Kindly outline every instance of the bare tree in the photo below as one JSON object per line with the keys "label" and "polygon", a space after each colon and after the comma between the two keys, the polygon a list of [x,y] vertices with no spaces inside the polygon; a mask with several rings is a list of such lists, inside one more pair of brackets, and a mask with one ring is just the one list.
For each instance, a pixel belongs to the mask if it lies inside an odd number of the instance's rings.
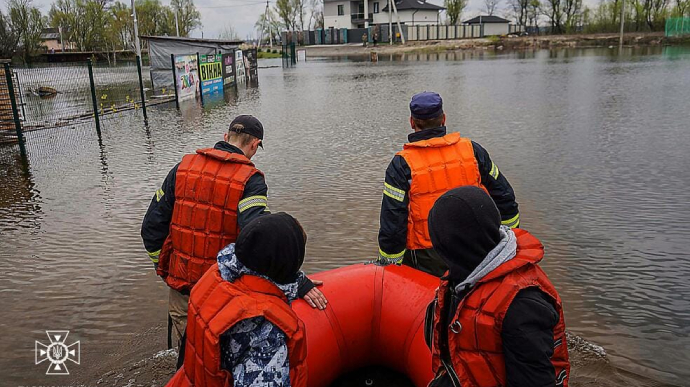
{"label": "bare tree", "polygon": [[24,60],[25,62],[29,61],[31,54],[38,50],[42,44],[40,38],[45,21],[39,9],[32,6],[30,0],[10,0],[8,7],[9,18],[12,27],[18,35],[19,40],[19,44],[22,49]]}
{"label": "bare tree", "polygon": [[284,26],[287,30],[294,30],[295,25],[295,21],[294,17],[295,13],[293,5],[293,1],[289,0],[277,0],[275,5],[275,9],[279,19],[283,22]]}
{"label": "bare tree", "polygon": [[312,30],[312,26],[316,29],[318,24],[319,18],[323,19],[323,9],[321,5],[322,4],[321,0],[310,0],[309,4],[310,14],[308,22],[308,30]]}
{"label": "bare tree", "polygon": [[454,25],[458,24],[461,15],[464,9],[468,4],[468,0],[444,0],[444,7],[445,5],[447,15],[449,19],[449,24]]}
{"label": "bare tree", "polygon": [[509,0],[512,11],[516,21],[516,24],[522,26],[526,26],[528,19],[528,9],[530,0]]}
{"label": "bare tree", "polygon": [[0,58],[11,58],[14,54],[19,44],[19,35],[15,29],[12,25],[10,17],[3,14],[0,9]]}
{"label": "bare tree", "polygon": [[484,0],[484,10],[489,16],[493,16],[495,13],[497,7],[500,2],[500,0]]}
{"label": "bare tree", "polygon": [[563,0],[563,10],[565,17],[565,32],[570,33],[574,32],[580,24],[582,19],[582,0]]}
{"label": "bare tree", "polygon": [[545,16],[549,19],[551,29],[551,33],[560,34],[564,32],[563,25],[563,8],[562,2],[566,0],[546,0],[543,6],[543,12]]}
{"label": "bare tree", "polygon": [[538,21],[541,11],[541,4],[539,0],[530,0],[528,6],[527,11],[527,15],[528,25],[533,27],[537,34],[539,33]]}
{"label": "bare tree", "polygon": [[221,31],[219,34],[218,38],[220,39],[227,40],[240,40],[240,36],[232,25],[226,25]]}

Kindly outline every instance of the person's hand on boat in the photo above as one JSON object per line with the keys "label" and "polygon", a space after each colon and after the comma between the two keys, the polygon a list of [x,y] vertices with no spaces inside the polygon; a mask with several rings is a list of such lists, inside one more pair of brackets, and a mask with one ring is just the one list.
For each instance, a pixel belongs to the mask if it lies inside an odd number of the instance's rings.
{"label": "person's hand on boat", "polygon": [[[317,308],[323,311],[326,307],[328,302],[324,294],[316,287],[314,287],[308,292],[303,297],[306,302],[313,308]],[[317,286],[321,286],[324,281],[312,280],[312,283]]]}

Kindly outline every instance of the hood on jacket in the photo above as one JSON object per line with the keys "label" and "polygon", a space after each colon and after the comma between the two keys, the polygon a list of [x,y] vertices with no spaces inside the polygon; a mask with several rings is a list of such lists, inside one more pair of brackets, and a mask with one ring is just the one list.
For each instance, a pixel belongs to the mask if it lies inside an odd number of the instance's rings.
{"label": "hood on jacket", "polygon": [[235,251],[235,244],[231,243],[221,250],[217,256],[217,261],[221,276],[225,281],[233,282],[244,275],[253,275],[268,280],[279,288],[286,296],[290,303],[298,298],[298,289],[303,273],[299,273],[295,281],[285,284],[278,284],[266,275],[258,273],[247,267],[237,258]]}
{"label": "hood on jacket", "polygon": [[472,186],[463,186],[444,193],[434,204],[429,214],[428,227],[433,247],[449,267],[449,279],[454,283],[460,283],[470,275],[499,243],[503,239],[500,231],[501,223],[500,214],[492,198],[480,188]]}
{"label": "hood on jacket", "polygon": [[255,272],[265,275],[274,282],[280,284],[287,284],[295,281],[305,257],[306,235],[298,221],[287,213],[278,213],[259,216],[243,227],[238,236],[235,245],[235,253],[238,259],[247,267]]}

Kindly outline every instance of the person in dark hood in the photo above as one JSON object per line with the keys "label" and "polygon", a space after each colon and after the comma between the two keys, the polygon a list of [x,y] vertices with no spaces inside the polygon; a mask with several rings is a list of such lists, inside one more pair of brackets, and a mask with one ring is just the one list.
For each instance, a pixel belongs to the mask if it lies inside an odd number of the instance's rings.
{"label": "person in dark hood", "polygon": [[435,300],[431,303],[427,313],[425,338],[433,353],[432,365],[435,377],[429,386],[481,387],[498,386],[519,387],[552,386],[568,386],[569,364],[561,299],[553,285],[538,265],[543,257],[543,245],[526,231],[501,225],[501,216],[492,198],[479,187],[465,186],[448,191],[435,202],[429,214],[428,228],[433,247],[449,269],[443,277]]}
{"label": "person in dark hood", "polygon": [[[306,340],[303,324],[289,306],[298,296],[298,290],[305,274],[300,271],[305,255],[306,235],[297,220],[284,212],[255,218],[239,233],[236,243],[230,244],[218,253],[216,267],[211,268],[199,281],[191,292],[182,366],[166,386],[246,386],[265,387],[306,386]],[[203,378],[198,376],[203,368]]]}

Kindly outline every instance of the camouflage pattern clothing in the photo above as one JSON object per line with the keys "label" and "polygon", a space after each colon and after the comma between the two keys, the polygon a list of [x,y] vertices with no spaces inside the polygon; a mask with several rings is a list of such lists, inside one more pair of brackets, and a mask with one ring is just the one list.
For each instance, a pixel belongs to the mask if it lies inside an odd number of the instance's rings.
{"label": "camouflage pattern clothing", "polygon": [[[277,327],[262,317],[256,317],[241,321],[220,336],[221,360],[221,366],[232,374],[235,387],[290,387],[288,347],[285,334]],[[235,244],[230,244],[218,253],[217,259],[222,279],[232,282],[245,274],[258,276],[273,282],[270,278],[255,272],[243,265],[235,256]],[[289,302],[294,301],[297,297],[299,284],[305,281],[305,274],[300,272],[297,281],[284,285],[273,283],[284,292]]]}

